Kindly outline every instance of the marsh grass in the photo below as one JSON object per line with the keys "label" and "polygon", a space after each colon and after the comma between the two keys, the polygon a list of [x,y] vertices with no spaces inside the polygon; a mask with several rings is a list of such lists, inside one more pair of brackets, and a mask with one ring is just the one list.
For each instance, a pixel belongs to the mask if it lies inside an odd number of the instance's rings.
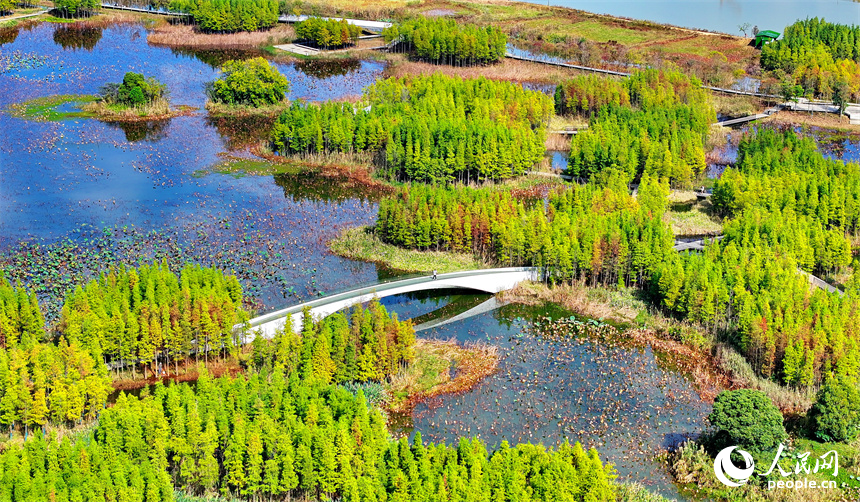
{"label": "marsh grass", "polygon": [[453,340],[435,340],[417,339],[415,347],[415,360],[409,365],[404,367],[392,378],[388,385],[390,399],[388,406],[393,411],[407,411],[419,403],[440,395],[463,392],[472,388],[485,378],[495,372],[498,365],[499,356],[497,347],[479,343],[461,345]]}
{"label": "marsh grass", "polygon": [[575,70],[510,59],[505,59],[496,64],[484,66],[458,67],[418,62],[407,60],[403,54],[386,54],[387,58],[391,63],[384,72],[385,77],[402,77],[410,75],[429,75],[437,73],[442,73],[448,76],[459,76],[465,78],[476,78],[482,76],[492,80],[519,82],[529,82],[549,84],[555,84],[580,73]]}
{"label": "marsh grass", "polygon": [[328,243],[329,248],[334,254],[352,259],[383,264],[396,270],[408,272],[429,272],[435,269],[439,273],[488,268],[490,265],[479,260],[470,255],[450,252],[409,250],[382,242],[373,232],[372,227],[358,227],[343,230],[340,235]]}
{"label": "marsh grass", "polygon": [[106,120],[115,121],[160,120],[191,113],[193,108],[184,106],[173,109],[170,108],[169,101],[165,98],[159,98],[149,103],[133,106],[126,106],[115,104],[109,104],[103,100],[99,100],[85,104],[80,108],[90,116]]}
{"label": "marsh grass", "polygon": [[651,492],[644,486],[638,483],[635,482],[631,483],[618,483],[615,485],[616,491],[616,502],[671,502],[670,500],[658,494]]}
{"label": "marsh grass", "polygon": [[550,133],[546,135],[545,145],[545,149],[552,151],[569,151],[571,147],[571,143],[570,136],[559,134],[554,134]]}
{"label": "marsh grass", "polygon": [[699,201],[693,191],[673,191],[669,198],[669,206],[663,218],[666,223],[670,225],[675,236],[706,235],[717,235],[722,233],[722,224],[720,219],[713,214],[712,205],[709,200]]}
{"label": "marsh grass", "polygon": [[733,95],[715,92],[710,94],[710,101],[716,112],[726,117],[733,117],[731,118],[746,116],[758,113],[766,107],[764,102],[759,98],[753,96]]}
{"label": "marsh grass", "polygon": [[260,107],[256,107],[248,105],[233,105],[215,102],[208,100],[205,105],[206,110],[209,112],[210,116],[217,117],[243,117],[260,116],[273,117],[278,115],[290,106],[289,100],[284,100],[283,102]]}
{"label": "marsh grass", "polygon": [[60,111],[57,109],[64,105],[81,105],[96,102],[99,98],[94,95],[86,95],[67,94],[63,95],[59,95],[36,98],[28,101],[11,105],[7,111],[13,116],[26,119],[41,121],[57,121],[71,118],[92,117],[91,113],[82,110],[76,106],[71,110]]}

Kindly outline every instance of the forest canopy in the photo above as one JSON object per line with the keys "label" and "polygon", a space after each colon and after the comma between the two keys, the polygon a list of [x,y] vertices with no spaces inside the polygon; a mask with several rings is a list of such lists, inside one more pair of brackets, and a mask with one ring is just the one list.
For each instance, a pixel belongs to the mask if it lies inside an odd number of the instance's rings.
{"label": "forest canopy", "polygon": [[[565,443],[555,448],[526,444],[511,446],[504,442],[491,452],[479,439],[461,438],[457,444],[425,444],[418,433],[412,441],[391,439],[382,411],[367,402],[361,385],[351,384],[352,391],[334,384],[385,379],[413,359],[414,333],[411,322],[400,322],[376,301],[317,321],[306,310],[300,331],[279,330],[271,341],[256,337],[242,374],[213,379],[202,365],[196,384],[157,384],[135,396],[120,393],[112,407],[105,408],[110,387],[107,363],[90,355],[112,345],[104,331],[134,324],[137,313],[163,312],[150,317],[151,334],[162,328],[183,331],[185,310],[215,292],[232,302],[241,294],[233,278],[213,269],[187,266],[178,278],[163,265],[108,272],[70,295],[63,309],[57,342],[48,341],[35,297],[4,281],[0,282],[0,334],[5,345],[0,353],[0,422],[11,428],[22,422],[27,429],[25,441],[8,443],[0,454],[3,477],[0,492],[7,500],[120,500],[173,501],[177,490],[191,495],[235,497],[246,500],[333,499],[348,501],[410,500],[485,501],[529,496],[544,499],[562,494],[572,501],[613,502],[615,469],[602,463],[596,451]],[[94,424],[69,435],[63,428],[86,420]],[[144,355],[153,345],[138,337]],[[201,320],[216,308],[200,308]]]}
{"label": "forest canopy", "polygon": [[645,174],[668,179],[675,186],[690,186],[695,178],[703,172],[706,166],[704,152],[711,124],[717,120],[707,93],[696,79],[677,71],[643,70],[623,79],[620,83],[588,76],[575,78],[558,86],[555,101],[557,111],[590,115],[589,127],[572,137],[567,172],[576,177],[589,179],[608,171],[619,171],[630,183]]}
{"label": "forest canopy", "polygon": [[786,28],[782,38],[765,45],[762,49],[760,60],[762,68],[784,78],[790,84],[800,85],[805,92],[815,97],[842,102],[852,99],[856,101],[860,95],[860,31],[860,27],[831,23],[819,18],[812,18],[798,21]]}
{"label": "forest canopy", "polygon": [[161,0],[151,0],[150,4],[157,8],[165,8],[170,11],[190,14],[203,32],[228,33],[240,31],[253,31],[271,28],[277,24],[279,13],[279,6],[277,0],[169,0],[166,4]]}
{"label": "forest canopy", "polygon": [[273,149],[280,154],[366,153],[371,155],[383,175],[392,179],[447,183],[456,180],[467,182],[471,180],[501,179],[522,174],[543,158],[546,122],[552,110],[552,102],[545,94],[511,83],[491,81],[485,78],[466,79],[436,75],[382,80],[366,88],[359,104],[329,102],[321,104],[296,103],[279,117],[271,136]]}
{"label": "forest canopy", "polygon": [[64,17],[73,17],[89,13],[99,8],[101,4],[96,0],[52,0],[54,10]]}
{"label": "forest canopy", "polygon": [[396,51],[405,50],[414,54],[420,60],[427,61],[437,64],[447,64],[457,66],[469,66],[479,64],[494,63],[504,59],[506,52],[507,36],[502,30],[495,26],[479,27],[475,24],[459,22],[442,17],[429,18],[419,17],[386,28],[383,32],[386,42],[394,42]]}

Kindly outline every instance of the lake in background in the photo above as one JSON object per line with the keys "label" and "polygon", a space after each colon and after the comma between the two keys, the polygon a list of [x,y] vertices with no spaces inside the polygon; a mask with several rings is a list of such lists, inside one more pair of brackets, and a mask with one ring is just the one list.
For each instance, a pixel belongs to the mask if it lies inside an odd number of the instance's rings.
{"label": "lake in background", "polygon": [[[860,24],[860,3],[850,0],[817,0],[795,1],[765,0],[668,0],[646,1],[612,0],[550,0],[549,5],[567,7],[591,12],[635,19],[641,19],[684,27],[728,33],[735,35],[741,34],[737,25],[747,22],[761,30],[773,30],[781,33],[785,27],[800,19],[815,17],[823,18],[831,22],[846,24]],[[540,1],[530,1],[529,3],[546,4]]]}

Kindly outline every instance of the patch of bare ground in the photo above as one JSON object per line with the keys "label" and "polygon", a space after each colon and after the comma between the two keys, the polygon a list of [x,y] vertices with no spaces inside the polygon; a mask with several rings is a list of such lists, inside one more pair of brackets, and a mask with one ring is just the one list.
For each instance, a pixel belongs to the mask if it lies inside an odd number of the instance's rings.
{"label": "patch of bare ground", "polygon": [[421,402],[433,407],[435,403],[435,398],[444,394],[454,394],[467,391],[473,388],[485,378],[495,372],[498,366],[499,356],[497,347],[479,343],[461,345],[453,340],[437,340],[417,339],[415,347],[416,359],[392,378],[388,388],[391,398],[388,404],[390,410],[396,412],[408,412]]}
{"label": "patch of bare ground", "polygon": [[860,125],[851,125],[848,118],[831,113],[818,113],[782,111],[760,121],[762,122],[777,126],[790,126],[805,125],[827,129],[860,133]]}
{"label": "patch of bare ground", "polygon": [[190,25],[172,25],[168,23],[160,23],[152,28],[147,36],[147,40],[150,44],[171,47],[222,48],[250,48],[274,45],[284,43],[293,39],[295,35],[292,25],[279,24],[269,30],[250,32],[243,32],[228,34],[213,34],[200,32]]}
{"label": "patch of bare ground", "polygon": [[465,78],[477,78],[481,76],[494,80],[517,82],[521,83],[526,82],[552,84],[560,82],[576,74],[573,70],[516,60],[507,58],[496,64],[482,66],[458,67],[443,65],[437,65],[414,61],[408,61],[403,58],[394,57],[392,63],[385,71],[385,77],[401,77],[409,75],[428,75],[440,73],[450,76],[459,76]]}

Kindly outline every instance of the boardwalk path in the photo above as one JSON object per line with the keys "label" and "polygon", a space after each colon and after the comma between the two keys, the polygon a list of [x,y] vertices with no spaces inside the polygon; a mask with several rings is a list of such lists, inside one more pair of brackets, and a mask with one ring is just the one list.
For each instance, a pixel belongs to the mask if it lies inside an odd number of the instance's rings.
{"label": "boardwalk path", "polygon": [[8,17],[0,17],[0,23],[15,20],[33,17],[48,13],[50,9],[46,9],[41,11],[33,13]]}

